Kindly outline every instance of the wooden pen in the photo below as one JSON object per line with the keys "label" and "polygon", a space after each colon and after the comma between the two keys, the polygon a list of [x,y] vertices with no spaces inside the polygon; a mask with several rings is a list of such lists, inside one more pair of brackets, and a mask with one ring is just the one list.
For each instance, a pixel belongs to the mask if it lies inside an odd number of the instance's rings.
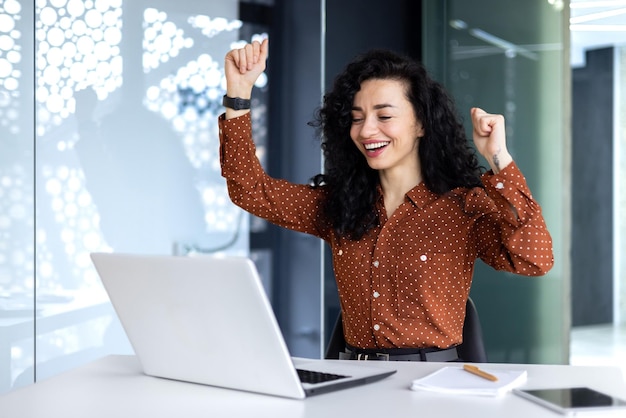
{"label": "wooden pen", "polygon": [[481,377],[488,380],[496,382],[498,379],[497,377],[480,369],[476,366],[465,364],[463,367],[464,370]]}

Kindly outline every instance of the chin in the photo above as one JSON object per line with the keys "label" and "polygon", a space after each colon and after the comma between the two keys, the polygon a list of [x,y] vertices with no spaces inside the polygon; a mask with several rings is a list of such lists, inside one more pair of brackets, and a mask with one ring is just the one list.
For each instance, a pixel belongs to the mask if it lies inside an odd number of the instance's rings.
{"label": "chin", "polygon": [[379,171],[383,170],[384,168],[379,165],[375,164],[368,164],[369,167],[374,170]]}

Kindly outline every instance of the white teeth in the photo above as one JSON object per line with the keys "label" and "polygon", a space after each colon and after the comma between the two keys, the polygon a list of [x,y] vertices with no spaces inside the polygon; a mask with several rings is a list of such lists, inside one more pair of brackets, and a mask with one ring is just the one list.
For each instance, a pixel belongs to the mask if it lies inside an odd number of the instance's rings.
{"label": "white teeth", "polygon": [[370,150],[381,148],[389,144],[389,142],[375,142],[377,143],[372,143],[364,144],[365,149]]}

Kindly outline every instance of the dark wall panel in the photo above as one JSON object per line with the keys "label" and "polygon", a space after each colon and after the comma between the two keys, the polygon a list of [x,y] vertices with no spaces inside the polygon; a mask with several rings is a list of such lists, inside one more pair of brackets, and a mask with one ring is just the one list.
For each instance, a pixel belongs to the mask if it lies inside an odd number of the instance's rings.
{"label": "dark wall panel", "polygon": [[336,74],[357,54],[372,48],[389,48],[421,59],[421,1],[401,0],[342,0],[342,1],[326,1],[326,30],[325,55],[326,63],[325,67],[326,81],[327,86],[331,84]]}
{"label": "dark wall panel", "polygon": [[[376,0],[342,0],[342,1],[326,1],[325,71],[325,86],[330,87],[335,77],[355,55],[373,48],[387,48],[421,59],[422,47],[421,21],[422,17],[422,1],[412,0],[388,0],[383,2]],[[339,311],[339,306],[330,253],[327,246],[324,261],[324,300],[325,341],[328,340]]]}
{"label": "dark wall panel", "polygon": [[606,48],[587,52],[586,66],[573,70],[573,123],[572,180],[573,187],[572,196],[572,325],[577,326],[612,322],[613,232],[612,212],[613,200],[612,192],[613,180],[613,48]]}

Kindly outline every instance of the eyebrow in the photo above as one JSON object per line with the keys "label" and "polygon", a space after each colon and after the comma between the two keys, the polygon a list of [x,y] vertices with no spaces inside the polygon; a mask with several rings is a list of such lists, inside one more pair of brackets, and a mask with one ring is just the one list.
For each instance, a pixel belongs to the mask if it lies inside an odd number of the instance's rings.
{"label": "eyebrow", "polygon": [[[378,104],[374,106],[374,110],[377,110],[385,108],[393,108],[397,107],[390,104],[384,103],[382,104]],[[352,109],[354,111],[360,111],[364,110],[362,108],[357,106],[353,106]]]}

